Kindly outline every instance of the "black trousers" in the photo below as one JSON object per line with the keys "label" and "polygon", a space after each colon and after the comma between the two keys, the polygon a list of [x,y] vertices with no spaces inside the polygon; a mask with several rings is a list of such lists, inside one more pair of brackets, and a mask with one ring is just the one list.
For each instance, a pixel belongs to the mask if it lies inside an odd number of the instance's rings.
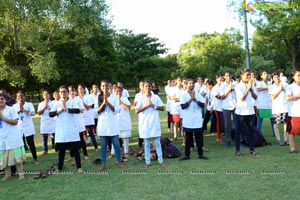
{"label": "black trousers", "polygon": [[[32,156],[34,160],[37,160],[37,156],[36,149],[34,141],[34,135],[29,136],[25,137],[23,136],[24,147],[25,145],[26,147],[26,143],[27,143],[31,152]],[[26,141],[25,143],[25,139],[26,137]]]}
{"label": "black trousers", "polygon": [[[66,149],[60,149],[59,152],[58,156],[59,155],[58,169],[61,170],[62,170],[64,163],[65,153]],[[79,150],[70,150],[70,154],[73,155],[74,155],[76,163],[77,169],[81,168],[81,162]]]}
{"label": "black trousers", "polygon": [[202,130],[198,132],[186,132],[186,139],[185,152],[185,156],[190,157],[190,149],[193,145],[193,135],[195,138],[196,144],[197,146],[198,156],[202,156],[203,154],[203,135]]}
{"label": "black trousers", "polygon": [[[86,144],[84,140],[83,135],[84,132],[80,132],[79,134],[80,136],[81,148],[83,152],[84,156],[88,156]],[[74,151],[70,151],[70,156],[72,157],[76,156],[72,153],[74,153]]]}

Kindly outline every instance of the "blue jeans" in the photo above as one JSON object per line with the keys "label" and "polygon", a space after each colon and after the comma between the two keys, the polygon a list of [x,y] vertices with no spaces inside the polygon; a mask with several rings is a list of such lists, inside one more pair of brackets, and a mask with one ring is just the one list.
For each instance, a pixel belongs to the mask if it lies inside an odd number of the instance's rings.
{"label": "blue jeans", "polygon": [[44,152],[48,152],[48,135],[43,135],[43,150]]}
{"label": "blue jeans", "polygon": [[233,121],[235,117],[234,112],[236,110],[227,110],[223,109],[224,126],[224,130],[226,139],[226,142],[230,142],[231,140],[232,125],[231,120],[231,114],[233,117]]}
{"label": "blue jeans", "polygon": [[249,138],[248,138],[250,150],[250,151],[254,151],[254,123],[253,125],[254,119],[254,115],[241,115],[235,114],[235,126],[236,132],[235,130],[235,135],[236,151],[240,151],[240,137],[241,135],[245,135],[246,130]]}
{"label": "blue jeans", "polygon": [[86,126],[86,127],[88,131],[88,133],[92,141],[95,148],[96,150],[98,148],[98,144],[97,143],[96,138],[93,132],[94,125],[90,125]]}
{"label": "blue jeans", "polygon": [[[258,118],[257,123],[257,127],[262,134],[262,126],[263,118]],[[275,134],[274,129],[273,122],[272,124],[272,120],[270,117],[270,122],[272,130],[272,134],[274,135]]]}
{"label": "blue jeans", "polygon": [[119,135],[114,135],[116,136],[100,136],[101,151],[102,163],[104,165],[106,164],[107,158],[107,148],[109,137],[111,140],[113,145],[114,145],[117,162],[121,162],[121,153],[119,139]]}
{"label": "blue jeans", "polygon": [[[151,138],[145,138],[144,141],[144,146],[145,158],[146,164],[150,164],[151,163],[150,152],[151,152],[150,147],[150,142]],[[158,157],[158,161],[160,164],[163,163],[162,150],[160,141],[160,137],[155,137],[153,138],[156,149],[157,157]]]}

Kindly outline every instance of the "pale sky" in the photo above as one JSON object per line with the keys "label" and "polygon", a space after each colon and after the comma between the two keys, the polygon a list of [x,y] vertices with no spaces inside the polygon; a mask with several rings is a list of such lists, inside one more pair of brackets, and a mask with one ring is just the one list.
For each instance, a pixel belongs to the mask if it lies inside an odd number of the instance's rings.
{"label": "pale sky", "polygon": [[228,0],[106,0],[106,3],[112,6],[108,16],[113,16],[113,24],[117,30],[122,29],[131,29],[135,34],[144,33],[148,33],[150,37],[158,37],[160,42],[164,43],[166,48],[169,48],[168,54],[177,53],[181,45],[187,42],[191,39],[193,34],[199,34],[203,32],[213,33],[215,31],[222,33],[227,28],[233,27],[239,29],[243,35],[244,33],[244,25],[232,18],[240,13],[229,13],[226,6]]}

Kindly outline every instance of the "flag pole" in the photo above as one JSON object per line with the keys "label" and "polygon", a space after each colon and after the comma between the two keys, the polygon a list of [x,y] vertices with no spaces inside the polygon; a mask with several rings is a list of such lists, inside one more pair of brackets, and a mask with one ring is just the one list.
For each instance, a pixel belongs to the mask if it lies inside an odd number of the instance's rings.
{"label": "flag pole", "polygon": [[[249,69],[250,69],[250,56],[249,49],[248,34],[247,19],[247,12],[244,12],[244,34],[245,42],[246,58],[246,68]],[[243,5],[246,5],[246,0],[244,0]]]}

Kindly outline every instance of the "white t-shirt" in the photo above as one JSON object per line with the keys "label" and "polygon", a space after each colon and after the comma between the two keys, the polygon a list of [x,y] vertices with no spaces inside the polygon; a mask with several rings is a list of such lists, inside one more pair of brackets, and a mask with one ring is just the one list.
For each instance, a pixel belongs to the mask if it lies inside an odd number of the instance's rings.
{"label": "white t-shirt", "polygon": [[[252,96],[250,90],[248,93],[246,97],[243,102],[241,99],[244,95],[247,89],[247,85],[242,81],[239,81],[241,82],[237,84],[235,88],[237,101],[235,112],[236,114],[241,115],[252,115],[256,112],[254,112],[254,107],[253,103],[254,98]],[[255,91],[255,87],[253,86],[252,85],[252,90]]]}
{"label": "white t-shirt", "polygon": [[[263,91],[257,91],[257,96],[256,105],[258,109],[272,109],[272,100],[269,94],[269,90],[265,90]],[[270,85],[269,81],[267,86],[267,84],[263,81],[258,81],[256,86],[257,90],[259,88],[268,88],[268,85]]]}
{"label": "white t-shirt", "polygon": [[[222,108],[226,110],[234,110],[236,106],[236,98],[235,91],[230,91],[228,95],[222,100]],[[221,84],[220,89],[220,96],[223,96],[229,89],[230,85],[225,81],[225,82]],[[233,88],[235,88],[236,84],[235,82],[231,84],[233,85]]]}
{"label": "white t-shirt", "polygon": [[[295,100],[286,101],[288,102],[288,116],[295,117],[300,117],[300,99],[297,99]],[[286,95],[289,96],[296,96],[300,95],[300,86],[293,82],[293,83],[287,86],[286,91]]]}
{"label": "white t-shirt", "polygon": [[217,98],[216,96],[220,96],[220,85],[216,84],[212,89],[211,93],[213,97],[213,110],[219,111],[221,112],[223,111],[222,106],[222,100]]}
{"label": "white t-shirt", "polygon": [[[287,107],[286,92],[285,92],[287,85],[286,83],[282,82],[284,90],[281,90],[278,96],[274,99],[272,99],[272,114],[276,114],[287,113],[288,111]],[[269,90],[269,94],[272,95],[277,93],[279,89],[279,85],[278,87],[274,82],[274,84],[270,86]]]}

